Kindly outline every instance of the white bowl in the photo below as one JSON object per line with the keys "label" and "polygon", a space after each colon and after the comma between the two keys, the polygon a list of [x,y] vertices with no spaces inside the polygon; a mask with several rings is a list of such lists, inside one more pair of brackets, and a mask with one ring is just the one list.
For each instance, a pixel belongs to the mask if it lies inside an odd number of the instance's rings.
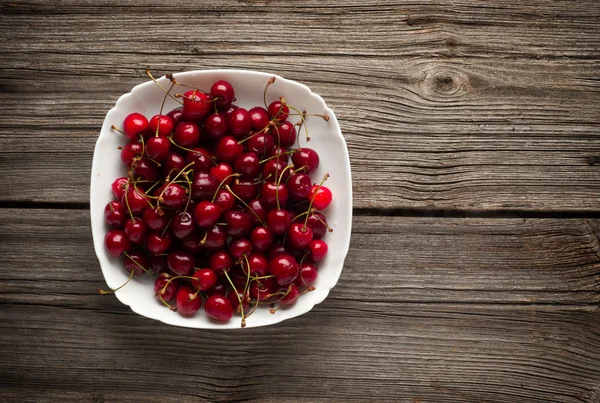
{"label": "white bowl", "polygon": [[[173,74],[178,81],[208,91],[213,82],[223,78],[234,86],[237,106],[248,108],[263,104],[263,90],[268,80],[275,76],[277,81],[269,88],[267,103],[281,96],[300,110],[306,110],[310,113],[325,114],[331,119],[327,122],[317,117],[306,118],[312,141],[305,144],[303,130],[298,133],[301,144],[315,149],[320,155],[320,165],[317,171],[311,175],[313,182],[318,182],[327,171],[331,175],[326,184],[333,193],[333,203],[324,211],[334,232],[327,234],[324,240],[329,244],[328,256],[318,264],[319,274],[314,290],[300,297],[295,305],[271,314],[268,308],[259,308],[247,321],[247,327],[270,325],[305,313],[324,300],[338,281],[349,246],[352,212],[351,172],[347,147],[335,115],[320,96],[314,93],[305,85],[268,73],[242,70],[206,70]],[[132,88],[131,92],[120,97],[113,108],[107,114],[95,147],[92,167],[90,197],[91,221],[94,245],[107,285],[114,289],[126,281],[128,275],[123,268],[121,260],[111,257],[104,249],[104,236],[108,228],[104,221],[103,211],[106,204],[112,200],[111,184],[117,177],[126,176],[126,170],[117,147],[126,144],[126,138],[110,129],[111,125],[122,127],[123,120],[129,113],[138,112],[149,118],[159,112],[164,93],[153,82],[149,81]],[[223,324],[214,322],[208,319],[202,307],[194,317],[184,317],[164,307],[154,296],[153,286],[154,278],[148,275],[136,277],[127,286],[116,292],[116,297],[138,314],[173,325],[195,328],[227,329],[240,327],[239,317],[235,316],[230,322]],[[164,110],[166,112],[181,105],[168,98]],[[164,87],[168,87],[169,81],[165,76],[158,80]]]}

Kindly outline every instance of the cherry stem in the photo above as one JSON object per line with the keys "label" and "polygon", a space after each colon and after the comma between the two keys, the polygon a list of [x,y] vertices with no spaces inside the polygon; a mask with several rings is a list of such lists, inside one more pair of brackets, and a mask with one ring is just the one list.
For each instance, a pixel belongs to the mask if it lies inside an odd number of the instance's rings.
{"label": "cherry stem", "polygon": [[189,205],[191,201],[192,189],[192,183],[189,179],[187,174],[185,174],[184,177],[185,181],[186,180],[188,187],[187,192],[188,190],[188,195],[184,212],[187,212]]}
{"label": "cherry stem", "polygon": [[260,301],[259,301],[258,297],[255,301],[255,303],[253,308],[246,316],[246,318],[253,314],[256,310]]}
{"label": "cherry stem", "polygon": [[300,115],[301,119],[301,126],[304,125],[306,136],[306,141],[309,142],[310,140],[308,129],[305,118],[306,116],[306,111],[303,111],[301,112],[296,108],[290,105],[287,105],[289,108],[295,111]]}
{"label": "cherry stem", "polygon": [[172,95],[155,79],[151,73],[149,68],[147,68],[145,72],[150,78],[153,82],[159,86],[163,92],[164,92],[173,99],[177,102],[183,105],[183,102],[178,99]]}
{"label": "cherry stem", "polygon": [[[247,278],[243,294],[245,296],[248,291],[249,286],[250,282],[250,267],[248,259],[246,254],[243,255],[247,268]],[[241,305],[239,306],[242,306],[242,310],[243,310],[243,306]]]}
{"label": "cherry stem", "polygon": [[[215,101],[214,99],[206,100],[199,100],[183,95],[185,94],[178,94],[180,93],[174,95],[176,96],[174,97],[186,99],[195,102],[214,103]],[[193,88],[194,91],[203,92],[205,92],[198,89],[191,87],[188,88]]]}
{"label": "cherry stem", "polygon": [[[128,200],[129,181],[128,180],[125,192],[125,200],[128,211],[132,220],[134,220],[134,216],[130,207]],[[134,190],[135,188],[135,183],[134,185]]]}
{"label": "cherry stem", "polygon": [[224,270],[223,272],[228,281],[232,287],[233,291],[234,292],[235,292],[239,302],[240,310],[242,319],[241,320],[241,326],[243,329],[246,325],[245,317],[244,312],[242,300],[237,289],[234,285],[227,272],[227,270]]}
{"label": "cherry stem", "polygon": [[249,207],[249,205],[236,194],[232,191],[230,187],[226,183],[225,188],[235,197],[247,208],[253,213],[261,224],[263,226],[265,226],[264,222],[262,220],[254,210]]}
{"label": "cherry stem", "polygon": [[200,240],[198,245],[203,245],[205,243],[208,236],[208,231],[205,231],[203,238]]}
{"label": "cherry stem", "polygon": [[154,189],[159,183],[161,183],[160,179],[159,181],[154,182],[154,184],[147,189],[146,192],[147,193]]}
{"label": "cherry stem", "polygon": [[228,179],[232,177],[238,177],[242,175],[235,173],[233,173],[224,178],[221,182],[216,190],[214,195],[211,201],[211,203],[214,203],[218,192]]}
{"label": "cherry stem", "polygon": [[111,129],[116,131],[124,135],[126,135],[124,131],[118,128],[114,125],[111,125]]}
{"label": "cherry stem", "polygon": [[156,130],[155,137],[158,137],[159,135],[160,123],[160,115],[162,115],[166,99],[168,95],[169,95],[175,84],[173,81],[174,79],[170,82],[172,82],[171,86],[168,91],[163,98],[159,114],[159,117]]}
{"label": "cherry stem", "polygon": [[114,293],[129,283],[133,277],[135,272],[135,270],[132,270],[130,273],[129,277],[126,282],[117,288],[115,289],[111,289],[108,291],[106,291],[102,289],[98,289],[98,293],[101,295],[105,295],[109,294]]}
{"label": "cherry stem", "polygon": [[266,102],[266,97],[267,91],[270,85],[271,85],[276,81],[276,77],[274,75],[267,83],[264,90],[263,97],[263,101],[266,109],[268,109],[268,106]]}
{"label": "cherry stem", "polygon": [[[196,162],[192,162],[187,165],[170,181],[168,183],[162,191],[158,197],[157,204],[159,204],[162,196],[167,189],[175,180],[179,178],[184,171],[189,167],[193,165]],[[187,174],[186,174],[184,176],[187,180]],[[190,187],[191,189],[191,184]]]}
{"label": "cherry stem", "polygon": [[300,213],[292,219],[292,223],[293,222],[297,219],[305,215],[310,214],[315,210],[307,210],[307,211]]}
{"label": "cherry stem", "polygon": [[139,267],[145,272],[150,275],[153,276],[154,276],[154,274],[150,272],[128,254],[125,252],[123,252],[124,257],[125,256]]}
{"label": "cherry stem", "polygon": [[271,160],[271,159],[279,157],[283,155],[290,155],[295,153],[298,152],[297,149],[293,149],[285,152],[276,154],[258,162],[261,164],[262,164],[267,161]]}
{"label": "cherry stem", "polygon": [[[167,302],[166,302],[162,296],[163,295],[159,292],[158,294],[159,298],[163,304],[167,306],[171,311],[176,311],[176,308],[171,305]],[[162,289],[161,292],[163,292]]]}
{"label": "cherry stem", "polygon": [[[315,191],[314,191],[307,211],[310,211],[312,207],[315,198],[318,193],[318,192],[323,185],[325,181],[330,177],[329,173],[326,173],[323,178],[321,182]],[[306,230],[306,228],[308,220],[309,215],[307,215],[304,223],[303,230]]]}
{"label": "cherry stem", "polygon": [[276,201],[277,209],[280,210],[280,204],[278,196],[279,186],[280,186],[283,175],[284,174],[286,170],[295,168],[294,167],[294,165],[290,164],[291,165],[287,165],[282,171],[278,178],[276,185]]}

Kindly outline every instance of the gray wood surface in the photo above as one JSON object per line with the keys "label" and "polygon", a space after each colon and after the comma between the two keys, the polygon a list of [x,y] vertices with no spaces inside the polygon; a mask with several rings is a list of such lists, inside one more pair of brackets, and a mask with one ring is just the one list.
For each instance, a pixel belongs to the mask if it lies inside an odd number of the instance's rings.
{"label": "gray wood surface", "polygon": [[[600,402],[600,46],[600,1],[545,0],[343,1],[224,0],[219,2],[172,0],[0,0],[0,402],[213,401],[251,400],[281,402],[312,401],[493,402]],[[111,296],[99,296],[94,291],[104,283],[91,242],[88,207],[90,167],[94,144],[104,117],[119,96],[146,79],[143,70],[148,64],[160,74],[194,69],[243,68],[272,72],[305,83],[322,96],[336,113],[349,146],[353,173],[355,215],[350,249],[342,276],[328,298],[306,315],[271,327],[232,332],[203,331],[172,327],[137,316]]]}

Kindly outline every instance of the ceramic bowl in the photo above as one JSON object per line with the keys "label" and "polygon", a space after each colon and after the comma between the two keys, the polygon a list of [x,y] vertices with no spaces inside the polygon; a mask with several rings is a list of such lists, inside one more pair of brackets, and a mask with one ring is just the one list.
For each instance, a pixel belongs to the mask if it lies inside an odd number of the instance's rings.
{"label": "ceramic bowl", "polygon": [[[180,82],[208,91],[213,82],[222,79],[229,81],[234,86],[237,105],[248,109],[254,106],[263,105],[263,91],[269,79],[275,76],[277,81],[269,88],[267,103],[282,96],[297,109],[330,116],[328,123],[317,117],[306,118],[312,141],[305,143],[303,131],[298,133],[300,143],[316,150],[320,156],[320,165],[317,171],[311,174],[314,183],[319,181],[327,171],[331,175],[326,184],[334,195],[332,204],[324,212],[334,232],[328,233],[324,239],[329,245],[328,256],[318,264],[319,274],[314,291],[302,295],[294,305],[271,314],[267,307],[259,308],[247,321],[247,327],[253,327],[269,325],[304,314],[326,298],[339,279],[349,246],[352,214],[351,172],[347,147],[335,115],[320,96],[314,93],[306,85],[271,74],[261,72],[240,70],[204,70],[174,74],[175,78]],[[128,274],[123,268],[121,260],[111,257],[104,249],[104,236],[108,229],[104,221],[103,211],[106,204],[112,200],[111,184],[117,177],[126,176],[126,168],[120,159],[118,148],[126,143],[125,137],[111,129],[111,124],[121,128],[124,117],[133,112],[143,113],[148,119],[159,112],[164,93],[154,82],[148,81],[133,88],[130,93],[122,95],[107,114],[95,147],[91,173],[90,206],[94,247],[107,285],[114,289],[127,280]],[[126,286],[116,292],[116,297],[135,312],[143,316],[170,324],[184,327],[220,329],[240,328],[240,321],[237,315],[229,323],[217,323],[208,319],[202,307],[193,317],[184,317],[168,309],[154,297],[153,284],[154,278],[148,275],[136,277]],[[181,105],[168,98],[164,110],[166,112]],[[164,76],[157,80],[167,89],[170,81]]]}

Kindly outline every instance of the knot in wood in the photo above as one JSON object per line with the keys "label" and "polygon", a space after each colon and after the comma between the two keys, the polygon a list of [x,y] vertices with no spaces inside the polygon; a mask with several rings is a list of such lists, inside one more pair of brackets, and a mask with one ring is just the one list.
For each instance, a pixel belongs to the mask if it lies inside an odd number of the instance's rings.
{"label": "knot in wood", "polygon": [[441,95],[449,96],[457,94],[460,90],[465,88],[467,80],[464,74],[451,70],[444,70],[446,71],[435,72],[428,77],[426,85],[430,90],[432,92]]}

